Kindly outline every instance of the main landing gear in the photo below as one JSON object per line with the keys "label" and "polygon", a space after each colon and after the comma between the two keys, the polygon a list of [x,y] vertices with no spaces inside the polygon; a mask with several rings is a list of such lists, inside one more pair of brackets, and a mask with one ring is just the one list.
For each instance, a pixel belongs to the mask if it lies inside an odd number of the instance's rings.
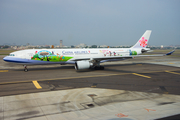
{"label": "main landing gear", "polygon": [[24,71],[27,72],[28,70],[26,65],[22,65],[24,66]]}
{"label": "main landing gear", "polygon": [[95,70],[104,70],[104,66],[102,66],[100,65],[100,61],[95,60],[91,60],[93,67]]}
{"label": "main landing gear", "polygon": [[95,66],[94,69],[97,70],[104,70],[104,66]]}

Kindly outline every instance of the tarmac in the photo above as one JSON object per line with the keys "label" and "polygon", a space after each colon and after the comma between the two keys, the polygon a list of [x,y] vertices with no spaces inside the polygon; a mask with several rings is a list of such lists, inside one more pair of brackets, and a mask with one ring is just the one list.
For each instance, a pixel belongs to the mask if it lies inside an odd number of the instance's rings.
{"label": "tarmac", "polygon": [[2,59],[4,56],[0,55],[0,62],[0,120],[68,120],[72,119],[85,120],[142,120],[163,119],[167,120],[172,119],[180,119],[180,61],[179,57],[173,57],[169,56],[161,57],[136,58],[131,60],[127,60],[118,62],[111,62],[103,63],[105,70],[87,70],[76,72],[73,65],[52,65],[28,66],[29,72],[23,72],[23,66],[4,62]]}

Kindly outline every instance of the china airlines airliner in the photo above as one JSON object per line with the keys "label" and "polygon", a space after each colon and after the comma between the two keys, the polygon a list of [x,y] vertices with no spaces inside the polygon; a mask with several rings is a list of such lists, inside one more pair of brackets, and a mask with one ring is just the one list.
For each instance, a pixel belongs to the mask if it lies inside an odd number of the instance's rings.
{"label": "china airlines airliner", "polygon": [[151,31],[152,30],[147,30],[137,42],[135,45],[130,48],[109,48],[89,49],[34,49],[22,50],[10,53],[9,56],[4,57],[3,60],[7,62],[11,62],[21,64],[24,66],[24,71],[26,72],[28,71],[27,66],[28,65],[32,65],[53,64],[74,64],[76,70],[80,70],[87,69],[91,68],[103,70],[105,66],[101,66],[100,63],[112,61],[118,61],[132,58],[137,57],[159,56],[171,55],[174,51],[174,50],[166,54],[162,55],[139,55],[143,53],[150,51],[150,49],[146,47],[150,37]]}

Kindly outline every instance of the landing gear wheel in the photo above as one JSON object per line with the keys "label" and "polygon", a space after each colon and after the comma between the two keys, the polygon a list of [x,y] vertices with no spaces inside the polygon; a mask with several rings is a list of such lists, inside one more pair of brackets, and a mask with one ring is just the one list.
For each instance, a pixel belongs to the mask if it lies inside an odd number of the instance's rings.
{"label": "landing gear wheel", "polygon": [[23,70],[26,72],[28,72],[28,69],[26,68]]}
{"label": "landing gear wheel", "polygon": [[104,66],[95,66],[94,69],[97,70],[104,70]]}
{"label": "landing gear wheel", "polygon": [[28,72],[27,66],[26,65],[22,65],[24,66],[24,71],[27,72]]}
{"label": "landing gear wheel", "polygon": [[99,70],[99,67],[97,66],[94,67],[95,70]]}
{"label": "landing gear wheel", "polygon": [[100,70],[104,70],[104,66],[100,66]]}

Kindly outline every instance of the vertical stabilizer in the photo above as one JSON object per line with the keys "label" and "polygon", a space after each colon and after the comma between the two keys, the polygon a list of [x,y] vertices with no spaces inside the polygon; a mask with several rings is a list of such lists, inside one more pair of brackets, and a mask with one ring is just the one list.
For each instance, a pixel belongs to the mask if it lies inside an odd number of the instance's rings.
{"label": "vertical stabilizer", "polygon": [[138,41],[133,47],[130,48],[146,48],[148,42],[151,34],[151,30],[146,30],[146,31]]}

